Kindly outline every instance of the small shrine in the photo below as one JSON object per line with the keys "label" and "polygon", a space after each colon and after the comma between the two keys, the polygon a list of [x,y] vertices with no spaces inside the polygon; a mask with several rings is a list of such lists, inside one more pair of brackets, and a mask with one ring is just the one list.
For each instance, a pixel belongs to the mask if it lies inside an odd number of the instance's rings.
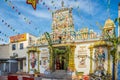
{"label": "small shrine", "polygon": [[33,74],[38,72],[39,74],[40,70],[40,59],[39,61],[40,50],[36,47],[30,47],[29,49],[28,47],[27,58],[27,64],[28,72],[31,74]]}
{"label": "small shrine", "polygon": [[[90,73],[96,72],[95,73],[98,71],[99,71],[107,71],[102,73],[102,72],[101,73],[101,75],[104,74],[108,73],[111,74],[112,73],[110,69],[112,68],[112,61],[111,63],[112,58],[110,57],[110,53],[111,45],[110,44],[105,42],[106,41],[99,40],[101,41],[98,41],[89,47],[90,51],[90,55],[92,55],[89,57],[92,57],[93,55],[94,59],[94,63],[91,59],[90,61],[90,65],[91,63],[90,68]],[[94,70],[92,70],[92,66],[94,65]]]}

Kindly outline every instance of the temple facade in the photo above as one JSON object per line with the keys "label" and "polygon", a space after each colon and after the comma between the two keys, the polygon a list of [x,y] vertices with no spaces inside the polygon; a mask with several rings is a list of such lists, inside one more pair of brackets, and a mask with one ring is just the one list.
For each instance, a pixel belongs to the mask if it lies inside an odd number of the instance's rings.
{"label": "temple facade", "polygon": [[53,46],[49,45],[49,40],[47,40],[45,35],[43,34],[37,41],[36,46],[29,47],[29,49],[27,55],[27,64],[26,71],[30,73],[34,73],[36,71],[43,73],[48,69],[53,71],[58,70],[70,70],[74,72],[75,71],[80,75],[87,75],[91,73],[95,73],[98,74],[100,70],[101,71],[104,71],[100,74],[108,74],[106,73],[112,74],[112,58],[110,54],[111,45],[110,43],[103,40],[103,36],[105,39],[105,31],[109,33],[111,35],[113,35],[115,26],[113,21],[110,19],[106,20],[105,24],[104,25],[103,31],[101,35],[99,35],[93,30],[86,27],[80,30],[76,31],[75,32],[74,25],[72,15],[72,8],[66,8],[62,7],[62,9],[56,11],[52,14],[53,18],[52,27],[52,31],[53,32],[49,33],[52,45]]}

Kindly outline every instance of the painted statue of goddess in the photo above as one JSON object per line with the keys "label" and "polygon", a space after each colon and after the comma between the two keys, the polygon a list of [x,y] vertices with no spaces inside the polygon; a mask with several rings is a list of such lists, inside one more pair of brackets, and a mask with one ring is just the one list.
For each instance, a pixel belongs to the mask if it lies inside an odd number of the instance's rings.
{"label": "painted statue of goddess", "polygon": [[105,53],[102,47],[99,47],[99,48],[95,50],[95,54],[96,66],[97,71],[99,69],[100,70],[104,70],[104,66],[105,58]]}
{"label": "painted statue of goddess", "polygon": [[95,64],[96,66],[95,75],[102,76],[106,74],[105,71],[104,67],[105,59],[105,53],[102,47],[100,47],[96,49],[95,52]]}

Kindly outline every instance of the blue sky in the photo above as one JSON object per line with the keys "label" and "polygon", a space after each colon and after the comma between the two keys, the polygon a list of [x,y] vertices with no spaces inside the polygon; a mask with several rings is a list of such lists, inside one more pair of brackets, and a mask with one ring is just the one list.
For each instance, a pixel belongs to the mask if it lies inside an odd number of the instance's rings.
{"label": "blue sky", "polygon": [[[61,8],[61,1],[63,0],[41,0],[43,1],[39,0],[36,10],[33,9],[31,5],[27,4],[26,5],[26,0],[10,0],[4,1],[6,0],[0,0],[0,29],[1,33],[0,34],[0,38],[5,39],[2,41],[0,41],[0,43],[4,43],[8,42],[9,38],[8,36],[17,35],[15,34],[22,33],[30,33],[36,36],[40,36],[42,34],[47,31],[47,32],[51,32],[52,16],[52,11],[54,11]],[[64,0],[65,6],[66,7],[72,7],[73,9],[73,18],[75,30],[78,30],[84,27],[88,27],[89,29],[93,29],[97,32],[100,33],[100,29],[99,28],[96,24],[96,22],[98,22],[102,25],[104,25],[105,20],[107,20],[109,16],[113,21],[117,16],[118,18],[118,2],[120,2],[119,0],[110,0],[110,11],[108,11],[108,0]],[[10,27],[7,26],[9,25],[13,28],[11,30]],[[15,7],[13,9],[11,6],[11,5]],[[30,24],[27,23],[30,21]],[[3,19],[4,21],[4,22],[2,21]],[[6,33],[7,37],[5,35]],[[47,9],[49,8],[50,10]],[[13,30],[14,28],[14,32]],[[21,14],[18,14],[19,13]]]}

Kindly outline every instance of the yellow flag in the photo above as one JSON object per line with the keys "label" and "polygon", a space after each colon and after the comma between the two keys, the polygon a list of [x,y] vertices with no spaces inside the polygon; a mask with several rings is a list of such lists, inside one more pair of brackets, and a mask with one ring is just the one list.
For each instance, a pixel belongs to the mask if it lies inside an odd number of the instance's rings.
{"label": "yellow flag", "polygon": [[31,4],[34,9],[36,9],[36,6],[38,2],[38,0],[27,0],[26,2],[27,4]]}

